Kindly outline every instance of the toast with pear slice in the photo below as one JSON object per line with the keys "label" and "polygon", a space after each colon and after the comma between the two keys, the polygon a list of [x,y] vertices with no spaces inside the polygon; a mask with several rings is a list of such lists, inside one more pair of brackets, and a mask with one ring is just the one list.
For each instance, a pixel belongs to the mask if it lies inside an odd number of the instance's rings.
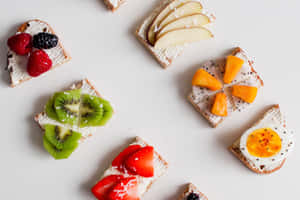
{"label": "toast with pear slice", "polygon": [[156,59],[163,68],[167,68],[173,61],[176,58],[181,54],[186,44],[213,37],[213,35],[205,26],[215,20],[214,15],[208,13],[203,9],[203,5],[200,1],[192,0],[163,0],[160,4],[144,21],[137,29],[135,33],[137,37]]}

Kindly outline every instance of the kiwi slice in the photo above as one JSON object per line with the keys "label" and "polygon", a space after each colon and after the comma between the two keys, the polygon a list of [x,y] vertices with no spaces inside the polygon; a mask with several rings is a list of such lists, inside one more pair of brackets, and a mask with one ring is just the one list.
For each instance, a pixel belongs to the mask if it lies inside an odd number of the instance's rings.
{"label": "kiwi slice", "polygon": [[72,130],[59,126],[48,124],[47,124],[44,126],[45,130],[45,135],[48,141],[58,149],[60,150],[63,149],[69,149],[73,147],[75,144],[76,146],[78,141],[81,137],[81,134]]}
{"label": "kiwi slice", "polygon": [[78,143],[75,144],[72,148],[66,149],[58,149],[51,143],[47,140],[46,135],[44,135],[43,140],[44,148],[56,159],[64,159],[68,158],[77,147],[78,145]]}
{"label": "kiwi slice", "polygon": [[45,111],[48,117],[55,120],[59,120],[58,119],[54,106],[54,101],[56,97],[56,95],[54,95],[47,103],[45,109]]}
{"label": "kiwi slice", "polygon": [[83,94],[81,98],[80,115],[80,127],[93,126],[100,126],[105,125],[107,121],[111,118],[113,110],[109,102],[99,97],[86,94]]}
{"label": "kiwi slice", "polygon": [[80,104],[80,95],[81,91],[80,89],[78,90],[73,90],[61,92],[55,94],[54,104],[54,108],[56,112],[57,117],[60,122],[65,123],[71,124],[73,125],[78,123],[79,110]]}

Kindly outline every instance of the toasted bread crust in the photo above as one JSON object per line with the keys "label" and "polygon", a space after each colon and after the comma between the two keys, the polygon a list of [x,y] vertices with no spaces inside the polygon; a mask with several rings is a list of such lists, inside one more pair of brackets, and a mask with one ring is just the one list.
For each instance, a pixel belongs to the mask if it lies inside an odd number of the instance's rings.
{"label": "toasted bread crust", "polygon": [[[280,163],[278,167],[277,167],[272,170],[264,170],[262,171],[257,168],[253,167],[249,162],[244,156],[240,150],[239,147],[235,147],[233,143],[232,145],[228,147],[229,151],[230,151],[243,163],[250,169],[255,172],[259,174],[269,174],[274,172],[280,169],[284,164],[286,160],[285,158],[281,163]],[[257,122],[253,124],[250,128],[258,124],[262,120],[263,120],[266,115],[267,115],[268,111],[261,116]],[[273,105],[267,110],[270,110],[276,108],[276,109],[279,108],[279,105],[277,104]]]}
{"label": "toasted bread crust", "polygon": [[[27,28],[27,24],[30,22],[34,21],[43,23],[47,25],[49,29],[49,30],[52,34],[56,34],[55,33],[52,27],[47,23],[43,21],[38,19],[33,19],[35,20],[30,20],[24,23],[18,28],[17,32],[25,32]],[[50,71],[59,66],[60,66],[65,63],[71,60],[71,57],[64,48],[60,40],[59,39],[58,44],[63,50],[64,56],[66,60],[62,63],[61,64],[52,66],[50,70],[48,71]],[[12,81],[10,87],[15,87],[19,85],[24,82],[32,79],[32,77],[31,77],[21,80],[20,81],[18,84],[13,84]],[[12,72],[10,70],[9,72],[10,76],[12,76]],[[9,65],[9,61],[7,62],[7,66]],[[6,59],[9,60],[8,58]]]}
{"label": "toasted bread crust", "polygon": [[193,95],[191,93],[189,96],[188,94],[188,98],[187,96],[189,102],[190,102],[199,113],[201,113],[201,114],[209,123],[213,128],[215,128],[225,119],[223,119],[217,123],[213,123],[208,116],[204,114],[197,104],[195,103],[194,102],[191,96]]}
{"label": "toasted bread crust", "polygon": [[[80,89],[82,87],[83,81],[87,81],[85,82],[94,90],[97,95],[97,96],[101,97],[100,93],[96,90],[96,88],[92,85],[88,79],[85,79],[76,83],[75,84],[75,89]],[[39,123],[38,119],[43,115],[46,113],[44,111],[40,113],[35,115],[34,119],[38,124],[41,129],[44,130],[43,126]],[[94,133],[90,133],[89,132],[88,137],[86,137],[82,136],[80,140],[81,141],[83,141],[89,137],[91,137],[93,134]]]}
{"label": "toasted bread crust", "polygon": [[120,1],[116,7],[109,1],[111,0],[104,0],[104,2],[108,9],[109,9],[113,12],[115,12],[120,6],[120,5],[124,3],[124,0]]}

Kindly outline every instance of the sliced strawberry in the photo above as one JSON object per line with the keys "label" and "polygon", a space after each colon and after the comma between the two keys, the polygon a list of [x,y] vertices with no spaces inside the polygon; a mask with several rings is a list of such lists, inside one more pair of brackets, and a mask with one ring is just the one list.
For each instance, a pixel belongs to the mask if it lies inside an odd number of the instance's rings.
{"label": "sliced strawberry", "polygon": [[142,148],[140,145],[131,145],[124,150],[113,160],[112,165],[114,167],[115,167],[121,172],[125,173],[126,171],[125,166],[124,168],[124,163],[125,161],[128,157],[130,155]]}
{"label": "sliced strawberry", "polygon": [[142,148],[136,152],[132,154],[126,159],[125,164],[126,168],[130,171],[141,176],[146,177],[153,177],[154,175],[153,159],[154,157],[154,150],[152,146],[147,146]]}
{"label": "sliced strawberry", "polygon": [[91,190],[95,197],[99,200],[106,200],[107,198],[107,196],[110,190],[116,185],[124,178],[122,175],[111,175],[109,176],[108,176],[99,181]]}
{"label": "sliced strawberry", "polygon": [[27,70],[30,76],[35,77],[39,76],[40,74],[44,73],[49,70],[52,66],[52,61],[49,57],[47,53],[42,50],[36,50],[30,55],[27,66]]}
{"label": "sliced strawberry", "polygon": [[121,180],[121,181],[110,190],[108,197],[109,200],[139,200],[138,193],[138,181],[136,177],[128,177]]}

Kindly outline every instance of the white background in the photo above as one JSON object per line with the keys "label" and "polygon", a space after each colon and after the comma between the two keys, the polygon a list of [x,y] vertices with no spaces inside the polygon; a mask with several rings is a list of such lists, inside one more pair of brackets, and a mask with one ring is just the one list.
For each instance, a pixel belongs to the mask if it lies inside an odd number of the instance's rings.
{"label": "white background", "polygon": [[[300,15],[300,0],[254,0],[250,1],[228,0],[210,0],[207,6],[218,17],[213,29],[216,38],[189,46],[168,70],[163,70],[135,37],[133,33],[136,27],[159,1],[130,0],[113,14],[106,9],[101,0],[55,0],[47,1],[25,0],[1,0],[0,19],[0,56],[1,72],[0,87],[1,91],[0,110],[1,131],[0,192],[0,199],[88,200],[93,199],[90,190],[113,159],[137,134],[156,147],[170,165],[168,173],[157,182],[142,199],[149,200],[174,200],[182,191],[186,183],[193,182],[212,200],[267,200],[296,199],[300,197],[299,183],[300,155],[298,143],[282,169],[274,174],[261,176],[251,172],[226,149],[271,104],[279,103],[288,120],[288,124],[296,133],[300,131],[299,126],[299,81],[300,67],[297,61],[299,57]],[[42,148],[42,132],[33,119],[34,115],[42,110],[50,95],[85,77],[89,78],[104,96],[113,103],[116,112],[112,120],[104,128],[100,128],[90,140],[80,146],[78,151],[68,159],[56,161]],[[214,130],[185,99],[191,88],[190,81],[195,71],[202,62],[224,55],[236,46],[241,46],[256,60],[256,68],[265,82],[265,87],[261,90],[253,106],[244,112],[235,114]],[[71,62],[43,76],[13,89],[8,86],[8,75],[4,70],[6,63],[6,41],[25,20],[39,18],[50,23],[73,58]]]}

